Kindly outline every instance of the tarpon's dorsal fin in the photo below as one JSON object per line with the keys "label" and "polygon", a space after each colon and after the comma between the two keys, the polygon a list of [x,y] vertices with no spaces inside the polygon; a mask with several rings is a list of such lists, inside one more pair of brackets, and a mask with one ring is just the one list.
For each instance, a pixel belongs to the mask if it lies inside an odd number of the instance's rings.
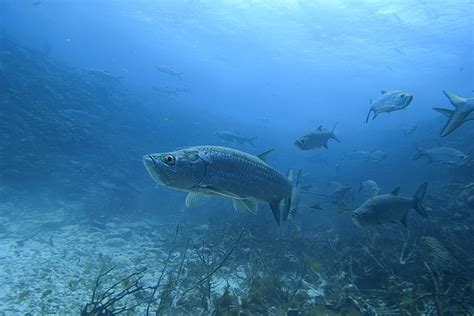
{"label": "tarpon's dorsal fin", "polygon": [[443,92],[454,106],[456,107],[464,105],[466,102],[466,98],[461,97],[452,93],[445,91],[443,91]]}
{"label": "tarpon's dorsal fin", "polygon": [[454,110],[442,108],[434,108],[432,109],[448,117],[452,117],[450,116],[456,111]]}
{"label": "tarpon's dorsal fin", "polygon": [[380,91],[382,95],[383,95],[387,93],[387,91],[383,90]]}
{"label": "tarpon's dorsal fin", "polygon": [[275,150],[273,149],[269,149],[271,150],[268,150],[256,156],[260,159],[265,162],[266,162],[266,160],[270,154]]}
{"label": "tarpon's dorsal fin", "polygon": [[206,204],[211,198],[210,196],[199,192],[189,192],[187,196],[185,202],[185,206],[188,208],[192,208],[200,206]]}
{"label": "tarpon's dorsal fin", "polygon": [[398,187],[394,189],[391,193],[392,195],[397,196],[399,195],[400,187]]}
{"label": "tarpon's dorsal fin", "polygon": [[233,203],[234,207],[237,211],[241,211],[246,210],[255,215],[257,212],[257,202],[253,200],[245,199],[241,200],[235,199],[233,199]]}
{"label": "tarpon's dorsal fin", "polygon": [[321,124],[317,129],[319,131],[321,131],[323,127]]}

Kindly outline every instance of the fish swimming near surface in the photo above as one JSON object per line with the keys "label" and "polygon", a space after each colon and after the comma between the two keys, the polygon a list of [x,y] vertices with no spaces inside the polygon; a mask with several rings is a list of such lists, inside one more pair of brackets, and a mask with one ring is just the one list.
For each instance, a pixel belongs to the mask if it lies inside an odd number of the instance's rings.
{"label": "fish swimming near surface", "polygon": [[399,187],[393,190],[391,194],[380,195],[370,198],[361,205],[360,207],[353,211],[352,216],[354,223],[360,227],[367,227],[392,223],[402,223],[406,228],[407,224],[407,215],[410,209],[413,209],[424,217],[427,217],[426,209],[423,205],[422,202],[426,193],[428,184],[425,183],[420,186],[415,195],[414,198],[407,198],[399,195]]}
{"label": "fish swimming near surface", "polygon": [[179,73],[174,70],[170,67],[169,66],[161,65],[162,66],[157,66],[155,67],[158,71],[166,74],[174,78],[181,80],[182,78],[183,73]]}
{"label": "fish swimming near surface", "polygon": [[253,142],[254,141],[259,137],[247,137],[235,132],[229,131],[219,131],[214,133],[216,136],[223,140],[240,144],[249,143],[252,147],[256,147],[255,146]]}
{"label": "fish swimming near surface", "polygon": [[455,109],[438,108],[434,108],[432,109],[448,117],[449,118],[447,122],[441,131],[440,134],[441,137],[447,136],[467,121],[474,120],[474,117],[470,117],[470,115],[474,110],[474,98],[465,98],[446,91],[443,91]]}
{"label": "fish swimming near surface", "polygon": [[417,150],[416,154],[413,159],[416,160],[422,157],[426,156],[430,163],[436,162],[460,166],[465,165],[470,161],[470,158],[459,150],[449,147],[438,147],[430,149],[425,149],[418,147],[415,149]]}
{"label": "fish swimming near surface", "polygon": [[163,87],[153,86],[152,88],[160,94],[165,95],[169,97],[173,97],[172,96],[176,97],[178,96],[178,92],[177,91],[167,87]]}
{"label": "fish swimming near surface", "polygon": [[381,91],[381,96],[372,103],[366,118],[366,123],[368,123],[372,111],[374,114],[372,119],[375,119],[379,114],[384,113],[389,113],[405,109],[411,103],[413,99],[412,95],[406,92],[400,91],[392,91],[388,92],[384,91]]}
{"label": "fish swimming near surface", "polygon": [[296,147],[302,150],[310,150],[319,148],[323,147],[328,149],[328,142],[330,138],[340,143],[340,141],[337,137],[334,132],[337,125],[337,122],[331,131],[328,130],[322,127],[322,125],[318,127],[318,129],[314,131],[304,135],[295,142]]}
{"label": "fish swimming near surface", "polygon": [[[143,157],[144,164],[151,177],[160,185],[177,190],[188,192],[186,200],[186,206],[191,207],[202,204],[203,200],[213,196],[226,197],[232,199],[236,210],[246,209],[252,213],[257,212],[257,201],[269,204],[277,223],[280,224],[281,212],[285,219],[290,212],[295,212],[297,208],[301,186],[301,170],[296,180],[293,179],[293,172],[290,168],[287,177],[264,162],[272,149],[258,156],[253,155],[237,150],[225,147],[215,146],[196,146],[165,153],[148,154]],[[280,205],[284,203],[282,211]]]}
{"label": "fish swimming near surface", "polygon": [[100,119],[100,118],[87,112],[80,110],[70,109],[66,109],[64,110],[60,110],[57,112],[59,116],[79,125],[84,124],[89,124],[96,123],[101,120]]}

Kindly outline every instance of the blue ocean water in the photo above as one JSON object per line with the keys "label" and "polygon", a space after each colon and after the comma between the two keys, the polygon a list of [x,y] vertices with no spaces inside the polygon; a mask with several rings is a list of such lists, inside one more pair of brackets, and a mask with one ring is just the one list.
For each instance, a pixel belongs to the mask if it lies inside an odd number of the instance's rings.
{"label": "blue ocean water", "polygon": [[[77,1],[43,0],[0,0],[0,314],[127,315],[473,315],[474,264],[473,251],[474,209],[474,121],[474,5],[473,1],[279,0]],[[238,190],[207,185],[211,198],[198,197],[196,207],[186,207],[186,190],[153,180],[143,163],[143,155],[167,153],[202,145],[223,146],[256,156],[273,149],[265,162],[286,177],[288,169],[302,172],[301,183],[285,198],[300,202],[278,226],[267,201],[258,200],[258,212],[236,211],[230,198],[253,200],[257,191],[276,192],[272,180],[256,189],[243,178],[258,173],[233,165],[230,172],[247,191],[245,196],[235,195]]]}

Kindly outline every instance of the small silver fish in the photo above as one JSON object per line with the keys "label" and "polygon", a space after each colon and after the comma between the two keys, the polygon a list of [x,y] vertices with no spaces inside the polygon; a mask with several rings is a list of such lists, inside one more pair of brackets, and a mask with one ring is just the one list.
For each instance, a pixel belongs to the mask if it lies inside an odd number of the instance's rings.
{"label": "small silver fish", "polygon": [[286,219],[290,213],[296,211],[301,187],[301,170],[298,174],[295,186],[292,185],[294,173],[290,170],[287,177],[268,165],[265,161],[271,150],[257,156],[233,149],[219,146],[196,146],[165,153],[148,154],[143,157],[144,164],[151,177],[160,185],[177,190],[188,192],[186,200],[186,207],[198,206],[206,196],[220,196],[233,199],[235,210],[246,209],[255,214],[258,202],[268,203],[278,224],[280,223],[280,204],[284,201],[283,212],[283,218]]}
{"label": "small silver fish", "polygon": [[303,136],[295,141],[295,146],[301,150],[308,150],[315,149],[323,147],[328,148],[327,142],[328,144],[329,139],[333,139],[340,143],[340,141],[337,137],[334,132],[337,125],[337,122],[331,131],[323,128],[322,125],[318,127],[318,129]]}
{"label": "small silver fish", "polygon": [[355,224],[360,227],[364,227],[392,223],[402,223],[406,228],[407,224],[407,215],[409,210],[413,209],[424,217],[428,216],[426,210],[422,203],[425,195],[428,183],[425,183],[420,186],[413,199],[399,196],[399,187],[393,190],[391,194],[380,195],[370,198],[366,201],[357,209],[352,214],[352,218]]}
{"label": "small silver fish", "polygon": [[375,119],[379,114],[384,113],[388,113],[396,111],[405,109],[411,103],[413,99],[412,95],[406,92],[400,91],[392,91],[388,92],[384,91],[381,91],[381,96],[376,100],[372,103],[366,118],[366,123],[368,123],[372,111],[374,114],[372,119]]}

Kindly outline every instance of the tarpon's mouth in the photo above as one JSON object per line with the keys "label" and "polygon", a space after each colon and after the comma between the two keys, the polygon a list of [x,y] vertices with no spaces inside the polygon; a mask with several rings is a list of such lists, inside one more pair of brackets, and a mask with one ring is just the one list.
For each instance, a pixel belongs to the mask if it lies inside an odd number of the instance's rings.
{"label": "tarpon's mouth", "polygon": [[405,106],[407,106],[412,102],[413,98],[413,96],[409,95],[411,96],[407,96],[406,99]]}
{"label": "tarpon's mouth", "polygon": [[303,145],[301,141],[297,140],[295,142],[295,146],[300,149],[303,150]]}
{"label": "tarpon's mouth", "polygon": [[157,163],[155,159],[152,155],[146,155],[144,156],[143,157],[143,162],[145,166],[145,167],[150,175],[158,184],[163,185],[164,185],[164,183],[158,173],[158,168]]}

